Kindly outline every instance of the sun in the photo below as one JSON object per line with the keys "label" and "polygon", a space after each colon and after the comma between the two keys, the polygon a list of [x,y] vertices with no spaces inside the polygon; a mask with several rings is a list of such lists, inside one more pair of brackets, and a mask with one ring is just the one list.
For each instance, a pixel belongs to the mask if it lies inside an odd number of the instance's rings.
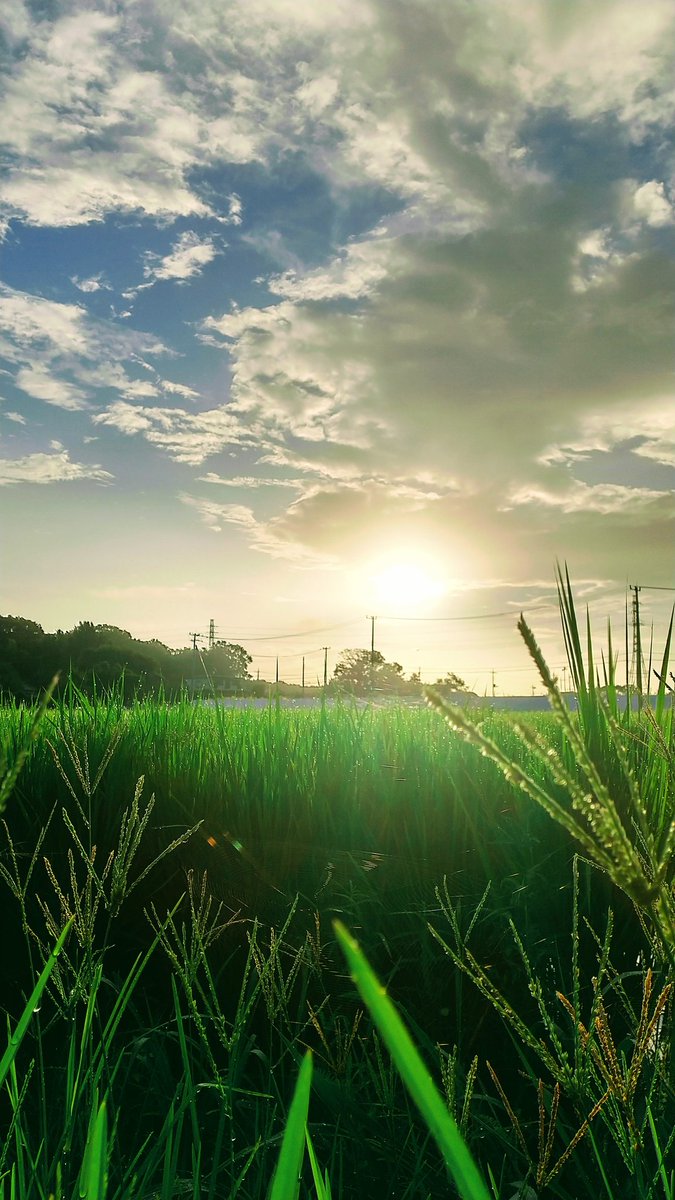
{"label": "sun", "polygon": [[413,559],[401,559],[389,562],[372,573],[371,580],[373,601],[381,607],[385,604],[391,608],[408,609],[422,607],[439,598],[447,591],[447,584],[438,571],[429,566]]}

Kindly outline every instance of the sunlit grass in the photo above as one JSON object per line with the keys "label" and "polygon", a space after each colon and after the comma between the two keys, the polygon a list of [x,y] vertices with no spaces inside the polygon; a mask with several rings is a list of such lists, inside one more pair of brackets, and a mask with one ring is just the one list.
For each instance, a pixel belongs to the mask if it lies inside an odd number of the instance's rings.
{"label": "sunlit grass", "polygon": [[653,708],[619,709],[610,647],[599,671],[588,639],[580,636],[569,582],[560,578],[563,623],[580,704],[579,716],[569,714],[524,622],[521,630],[551,697],[552,712],[513,720],[501,714],[422,709],[225,710],[188,702],[124,704],[120,693],[90,700],[72,688],[40,708],[0,707],[7,823],[0,859],[5,960],[17,965],[10,986],[0,993],[9,1017],[0,1131],[0,1194],[38,1200],[80,1195],[139,1200],[198,1197],[357,1197],[392,1193],[410,1200],[448,1196],[447,1163],[462,1194],[481,1197],[623,1195],[671,1200],[675,1102],[670,1068],[674,779],[672,714],[664,684]]}

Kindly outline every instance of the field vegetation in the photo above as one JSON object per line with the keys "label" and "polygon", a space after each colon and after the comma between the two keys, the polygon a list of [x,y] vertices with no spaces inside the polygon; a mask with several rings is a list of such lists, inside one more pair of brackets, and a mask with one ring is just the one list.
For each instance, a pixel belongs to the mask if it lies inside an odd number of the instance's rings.
{"label": "field vegetation", "polygon": [[619,708],[611,643],[599,665],[582,642],[568,579],[560,579],[561,613],[580,712],[570,715],[524,621],[520,630],[550,695],[552,711],[522,719],[454,706],[432,691],[426,709],[327,707],[314,711],[234,711],[192,702],[126,701],[121,689],[87,697],[72,684],[39,705],[13,702],[0,707],[0,740],[5,749],[0,876],[4,966],[0,997],[8,1022],[7,1048],[0,1062],[0,1194],[27,1200],[96,1196],[127,1200],[390,1196],[413,1200],[461,1195],[472,1200],[599,1197],[674,1200],[675,1097],[672,1052],[672,990],[675,961],[673,730],[665,646],[656,705]]}

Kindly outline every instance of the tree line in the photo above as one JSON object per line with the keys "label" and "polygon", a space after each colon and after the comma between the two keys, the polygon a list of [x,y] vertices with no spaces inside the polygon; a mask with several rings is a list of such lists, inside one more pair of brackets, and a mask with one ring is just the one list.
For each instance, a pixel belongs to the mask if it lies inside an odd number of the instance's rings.
{"label": "tree line", "polygon": [[104,689],[114,685],[123,687],[125,696],[156,694],[161,689],[170,694],[178,692],[195,681],[210,678],[214,687],[234,687],[238,681],[248,679],[251,657],[242,646],[218,641],[209,649],[196,651],[191,647],[174,650],[155,638],[144,642],[117,626],[82,621],[71,630],[46,633],[38,623],[21,617],[0,616],[0,693],[21,698],[30,697],[40,692],[58,672],[62,679],[69,678],[85,692],[97,687]]}
{"label": "tree line", "polygon": [[[82,621],[71,630],[46,633],[37,622],[9,615],[0,617],[0,695],[20,699],[35,698],[58,673],[63,685],[68,678],[85,693],[114,687],[121,688],[126,698],[163,694],[174,695],[185,689],[225,693],[242,692],[266,694],[271,685],[266,680],[254,680],[249,669],[253,659],[241,645],[218,640],[208,649],[189,647],[174,650],[155,638],[146,642],[113,625]],[[416,672],[406,678],[401,664],[387,661],[380,652],[349,648],[340,654],[328,687],[331,692],[364,695],[373,693],[410,694],[421,691],[421,680]],[[469,694],[465,682],[451,671],[435,682],[444,692]],[[278,690],[291,694],[302,693],[300,686],[281,684]],[[305,693],[319,692],[319,688],[306,688]]]}

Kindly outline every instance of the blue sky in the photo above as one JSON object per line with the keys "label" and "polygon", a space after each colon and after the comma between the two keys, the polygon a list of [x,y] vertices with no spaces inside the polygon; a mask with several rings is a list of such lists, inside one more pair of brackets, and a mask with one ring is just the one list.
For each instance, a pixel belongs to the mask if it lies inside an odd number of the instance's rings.
{"label": "blue sky", "polygon": [[[534,680],[513,628],[525,607],[554,663],[561,654],[554,603],[553,562],[564,558],[599,624],[608,613],[622,624],[627,582],[670,587],[674,575],[675,437],[673,370],[675,208],[673,62],[675,16],[670,0],[580,2],[412,0],[275,0],[34,5],[17,0],[1,18],[0,109],[0,499],[3,514],[0,611],[26,615],[52,629],[90,618],[179,645],[213,616],[223,637],[298,636],[250,643],[263,654],[285,653],[288,678],[331,636],[331,652],[369,642],[365,614],[377,609],[380,648],[427,677],[452,668],[482,691],[495,667],[503,690],[526,690]],[[644,590],[645,615],[662,631],[672,596]],[[382,592],[393,568],[397,594]]]}

